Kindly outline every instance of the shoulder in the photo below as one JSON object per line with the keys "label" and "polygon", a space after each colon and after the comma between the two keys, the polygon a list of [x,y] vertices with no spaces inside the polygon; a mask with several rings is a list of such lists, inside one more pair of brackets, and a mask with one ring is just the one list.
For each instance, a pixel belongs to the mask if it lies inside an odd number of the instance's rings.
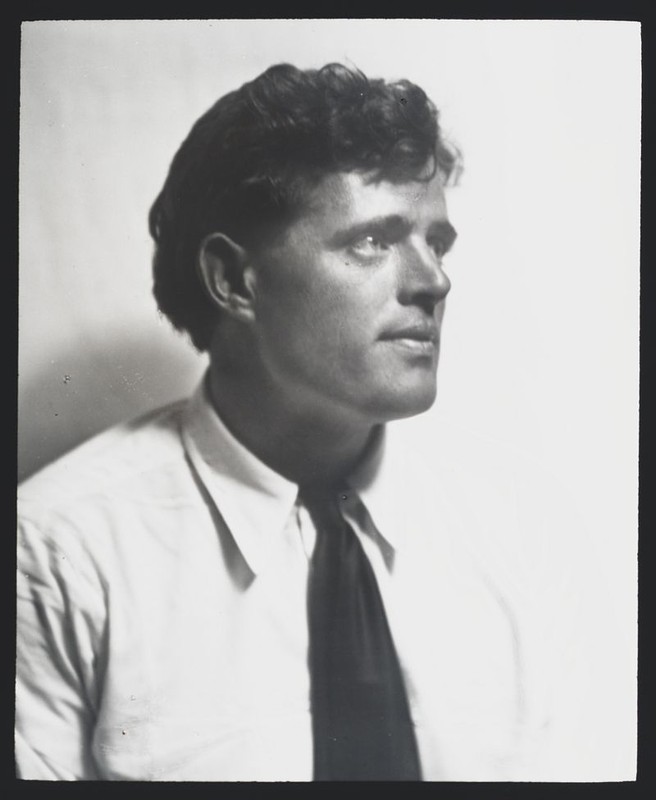
{"label": "shoulder", "polygon": [[18,488],[18,524],[28,522],[44,526],[51,519],[62,519],[92,508],[155,495],[169,496],[176,473],[184,463],[184,452],[179,433],[181,412],[187,401],[179,401],[117,425],[93,437],[45,467],[21,483]]}
{"label": "shoulder", "polygon": [[558,474],[541,462],[538,454],[527,453],[512,444],[452,425],[443,420],[418,418],[397,432],[402,434],[401,449],[412,469],[414,487],[423,497],[424,517],[432,522],[432,534],[448,536],[454,543],[454,551],[466,551],[468,564],[486,583],[527,630],[531,626],[540,631],[556,627],[565,635],[575,639],[599,624],[601,607],[607,607],[608,587],[592,532],[588,529],[575,496],[576,487],[565,485]]}
{"label": "shoulder", "polygon": [[388,438],[391,456],[402,469],[414,498],[432,508],[436,519],[442,519],[446,507],[454,523],[450,529],[484,566],[484,570],[512,577],[504,580],[524,583],[527,591],[538,591],[538,586],[552,583],[555,574],[573,573],[585,563],[588,553],[588,537],[571,490],[534,454],[524,451],[512,444],[452,422],[435,412],[389,425]]}
{"label": "shoulder", "polygon": [[492,511],[501,504],[514,505],[522,500],[532,505],[541,496],[555,496],[555,500],[563,499],[565,492],[557,477],[541,463],[538,457],[507,442],[455,423],[437,414],[426,414],[389,425],[387,436],[390,458],[410,471],[424,492],[427,486],[442,486],[454,502],[471,507],[482,507]]}

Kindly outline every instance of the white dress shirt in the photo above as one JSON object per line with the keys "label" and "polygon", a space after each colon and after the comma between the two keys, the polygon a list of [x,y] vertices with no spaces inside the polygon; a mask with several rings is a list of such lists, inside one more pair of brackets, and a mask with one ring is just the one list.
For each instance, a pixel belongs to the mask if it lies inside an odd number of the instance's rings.
{"label": "white dress shirt", "polygon": [[[315,533],[309,515],[297,502],[298,487],[264,465],[230,434],[206,399],[202,384],[192,398],[101,434],[22,484],[19,496],[16,754],[20,777],[28,779],[175,781],[312,781],[312,743],[306,590]],[[432,443],[414,435],[415,426],[391,425],[370,459],[350,483],[354,490],[342,508],[361,541],[377,577],[405,679],[425,781],[629,780],[634,758],[631,741],[621,747],[603,722],[627,710],[591,679],[605,636],[606,619],[582,615],[586,600],[579,573],[584,546],[571,539],[569,518],[494,464],[441,462]]]}

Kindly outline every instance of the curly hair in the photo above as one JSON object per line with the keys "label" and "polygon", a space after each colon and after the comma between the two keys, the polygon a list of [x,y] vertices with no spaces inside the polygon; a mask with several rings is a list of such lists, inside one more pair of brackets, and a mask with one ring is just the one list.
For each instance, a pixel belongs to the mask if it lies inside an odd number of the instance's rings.
{"label": "curly hair", "polygon": [[156,246],[153,260],[154,294],[159,308],[177,329],[188,333],[197,350],[207,350],[220,313],[207,295],[196,271],[199,246],[208,233],[219,231],[248,247],[291,218],[301,206],[307,189],[329,173],[344,171],[372,172],[376,178],[398,181],[420,178],[428,162],[448,179],[459,164],[459,153],[441,138],[436,107],[421,88],[406,80],[388,83],[381,79],[368,79],[361,71],[331,63],[320,69],[302,71],[289,64],[274,65],[239,89],[223,96],[196,122],[173,159],[164,185],[149,213],[149,229]]}

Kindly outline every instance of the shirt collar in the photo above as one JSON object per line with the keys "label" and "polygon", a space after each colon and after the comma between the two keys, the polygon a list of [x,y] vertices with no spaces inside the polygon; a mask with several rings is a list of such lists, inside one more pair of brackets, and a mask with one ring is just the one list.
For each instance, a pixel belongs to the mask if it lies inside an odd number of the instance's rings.
{"label": "shirt collar", "polygon": [[279,542],[297,498],[298,486],[277,473],[261,461],[234,437],[221,420],[208,399],[204,379],[190,399],[185,409],[182,430],[183,441],[193,465],[229,529],[252,572],[257,575],[264,567],[275,544]]}
{"label": "shirt collar", "polygon": [[395,468],[395,464],[390,452],[390,433],[387,427],[380,425],[363,461],[348,481],[349,486],[354,489],[367,511],[376,529],[389,545],[395,549],[402,545],[404,527],[407,522],[403,499],[404,494],[402,477]]}
{"label": "shirt collar", "polygon": [[[256,575],[265,567],[272,549],[280,539],[297,499],[298,486],[270,468],[235,438],[222,421],[207,396],[206,383],[204,378],[186,405],[183,420],[182,435],[189,458],[225,522],[252,572]],[[380,425],[363,461],[348,481],[365,507],[378,533],[396,550],[401,544],[407,519],[403,501],[403,472],[395,469],[395,459],[390,458],[389,432]]]}

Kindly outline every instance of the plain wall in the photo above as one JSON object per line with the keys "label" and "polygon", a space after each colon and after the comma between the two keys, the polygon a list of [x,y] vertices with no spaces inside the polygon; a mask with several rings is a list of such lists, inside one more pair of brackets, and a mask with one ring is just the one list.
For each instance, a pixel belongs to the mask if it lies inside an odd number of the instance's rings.
{"label": "plain wall", "polygon": [[20,232],[19,477],[24,477],[95,431],[190,392],[207,363],[158,316],[151,294],[151,246],[146,221],[148,210],[162,184],[172,156],[196,118],[220,96],[280,60],[312,68],[336,60],[353,63],[371,75],[414,80],[424,87],[440,108],[444,130],[463,150],[466,170],[448,200],[459,238],[446,266],[453,283],[444,326],[438,403],[428,418],[504,441],[542,463],[570,493],[595,541],[628,630],[634,627],[637,517],[640,100],[640,27],[629,22],[358,20],[77,21],[23,23],[22,34]]}

